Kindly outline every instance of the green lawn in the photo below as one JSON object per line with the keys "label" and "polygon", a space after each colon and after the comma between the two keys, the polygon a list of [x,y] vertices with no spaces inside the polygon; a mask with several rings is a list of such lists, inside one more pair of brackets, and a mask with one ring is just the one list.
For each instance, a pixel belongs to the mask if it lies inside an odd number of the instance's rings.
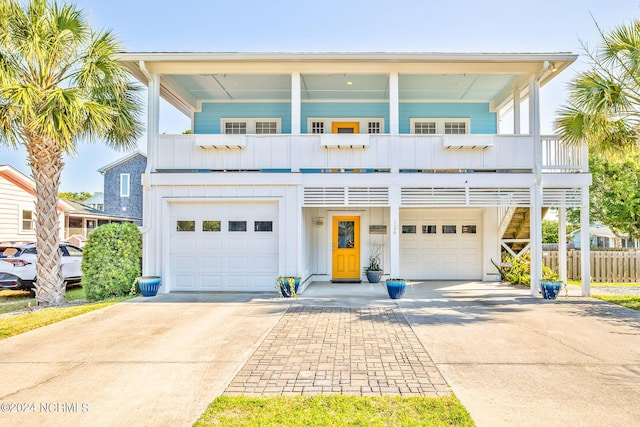
{"label": "green lawn", "polygon": [[258,426],[262,427],[311,426],[475,426],[468,413],[456,397],[427,398],[423,397],[376,396],[370,397],[338,395],[255,397],[241,396],[220,396],[213,401],[207,410],[195,424],[195,426]]}
{"label": "green lawn", "polygon": [[[1,290],[0,295],[0,315],[18,310],[27,309],[27,312],[0,318],[0,339],[6,338],[72,317],[105,307],[130,298],[130,296],[84,304],[37,309],[35,298],[29,297],[29,292],[25,291]],[[85,290],[79,285],[69,287],[66,293],[66,301],[86,300]]]}
{"label": "green lawn", "polygon": [[[36,305],[35,298],[31,297],[28,291],[20,291],[8,290],[0,290],[0,314],[8,313],[28,307],[29,303],[33,307]],[[85,289],[78,285],[69,285],[66,294],[67,301],[70,301],[82,299],[86,299]]]}
{"label": "green lawn", "polygon": [[631,296],[627,295],[623,296],[614,296],[596,295],[592,295],[592,297],[629,308],[636,310],[640,310],[640,296]]}
{"label": "green lawn", "polygon": [[[591,281],[590,286],[595,287],[640,287],[640,283],[608,283],[592,282]],[[580,286],[582,282],[574,280],[569,280],[568,279],[567,284]]]}

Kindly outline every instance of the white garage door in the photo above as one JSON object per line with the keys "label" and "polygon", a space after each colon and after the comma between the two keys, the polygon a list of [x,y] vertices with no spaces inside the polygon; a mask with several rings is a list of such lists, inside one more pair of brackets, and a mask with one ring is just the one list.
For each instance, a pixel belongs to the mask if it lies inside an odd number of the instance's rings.
{"label": "white garage door", "polygon": [[433,209],[402,209],[400,213],[401,230],[400,243],[400,266],[401,276],[410,279],[446,280],[477,280],[482,278],[482,211],[474,209],[441,210]]}
{"label": "white garage door", "polygon": [[254,203],[235,203],[200,202],[196,203],[172,203],[170,210],[170,266],[171,290],[208,291],[268,291],[273,289],[278,270],[278,229],[277,225],[278,205],[274,202]]}

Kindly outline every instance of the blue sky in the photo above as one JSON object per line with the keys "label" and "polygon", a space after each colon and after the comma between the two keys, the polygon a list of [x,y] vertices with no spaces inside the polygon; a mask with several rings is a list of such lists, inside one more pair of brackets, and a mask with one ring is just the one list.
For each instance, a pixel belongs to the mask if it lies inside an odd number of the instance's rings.
{"label": "blue sky", "polygon": [[[348,52],[352,51],[401,52],[565,52],[582,53],[580,40],[594,47],[600,37],[593,19],[606,31],[616,25],[640,17],[640,0],[540,0],[533,2],[521,2],[510,0],[460,0],[456,1],[402,0],[325,0],[320,2],[286,1],[153,0],[80,0],[75,3],[89,14],[93,28],[111,28],[119,37],[127,51],[288,52]],[[79,142],[77,155],[65,160],[66,165],[62,176],[61,191],[102,191],[102,178],[97,169],[125,155],[99,145]],[[577,70],[584,68],[583,58],[541,90],[542,131],[550,134],[555,110],[565,101],[565,84]],[[164,133],[180,133],[189,127],[188,119],[166,106],[161,111],[160,131]],[[24,150],[15,151],[0,147],[0,164],[8,163],[30,176]],[[139,148],[146,152],[146,136],[140,139]]]}

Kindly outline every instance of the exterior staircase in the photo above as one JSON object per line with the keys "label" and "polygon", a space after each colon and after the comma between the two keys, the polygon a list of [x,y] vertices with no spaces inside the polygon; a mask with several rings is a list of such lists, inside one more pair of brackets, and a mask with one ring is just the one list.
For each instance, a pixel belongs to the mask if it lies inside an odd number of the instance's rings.
{"label": "exterior staircase", "polygon": [[[502,236],[502,240],[517,240],[519,241],[507,242],[505,244],[510,247],[513,252],[517,254],[528,244],[528,242],[519,240],[526,240],[530,239],[530,217],[531,209],[527,207],[516,207],[511,216],[510,220],[507,224]],[[542,210],[542,217],[544,217],[549,208],[545,206]]]}

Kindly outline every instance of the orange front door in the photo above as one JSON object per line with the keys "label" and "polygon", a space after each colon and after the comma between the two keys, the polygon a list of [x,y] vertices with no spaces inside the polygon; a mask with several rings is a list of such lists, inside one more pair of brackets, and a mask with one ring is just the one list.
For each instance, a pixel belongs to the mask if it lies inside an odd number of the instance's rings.
{"label": "orange front door", "polygon": [[354,216],[337,216],[333,217],[332,232],[332,277],[334,280],[347,279],[359,280],[360,276],[360,217]]}
{"label": "orange front door", "polygon": [[359,122],[332,122],[332,133],[359,133]]}

